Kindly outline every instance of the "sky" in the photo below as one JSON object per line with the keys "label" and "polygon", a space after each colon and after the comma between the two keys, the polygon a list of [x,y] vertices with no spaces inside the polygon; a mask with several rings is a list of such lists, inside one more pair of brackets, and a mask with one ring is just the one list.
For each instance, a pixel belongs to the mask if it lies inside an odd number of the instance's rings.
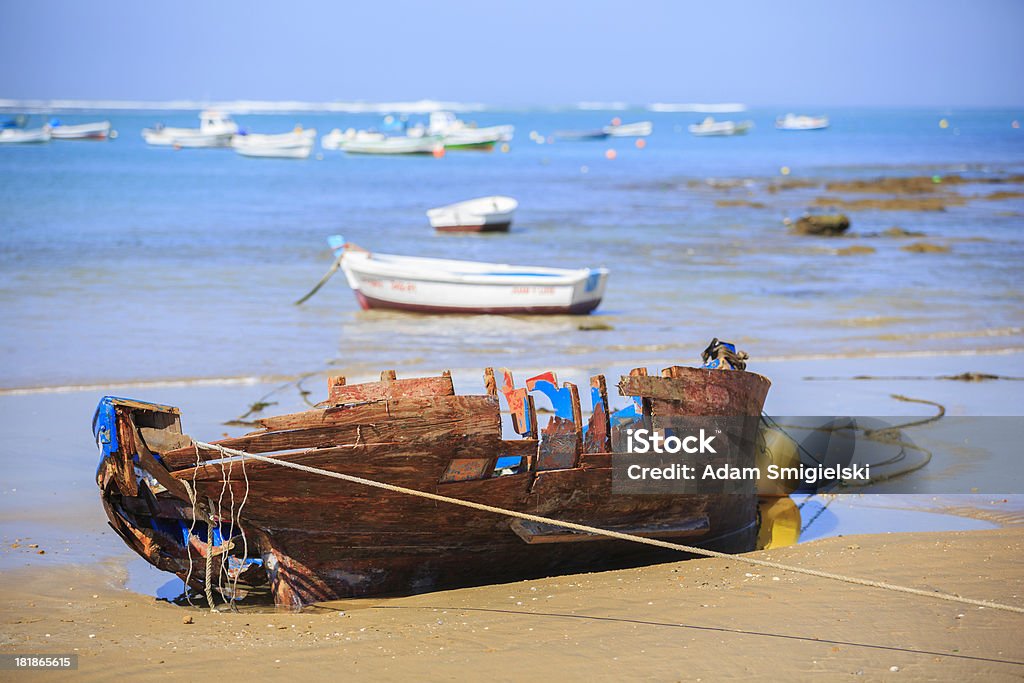
{"label": "sky", "polygon": [[0,98],[31,99],[406,101],[424,98],[508,106],[555,105],[584,101],[661,102],[741,102],[753,105],[809,104],[835,106],[1024,106],[1024,0],[727,0],[691,2],[680,0],[530,0],[318,2],[304,0],[281,3],[179,0],[163,3],[128,0],[0,0]]}

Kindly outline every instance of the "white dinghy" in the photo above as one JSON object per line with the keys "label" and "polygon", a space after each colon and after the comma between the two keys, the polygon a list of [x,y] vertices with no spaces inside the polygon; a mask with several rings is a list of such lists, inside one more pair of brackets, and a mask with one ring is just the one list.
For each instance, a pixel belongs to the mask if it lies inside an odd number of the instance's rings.
{"label": "white dinghy", "polygon": [[793,131],[820,130],[828,128],[829,124],[829,120],[827,116],[821,116],[797,115],[790,113],[776,120],[776,128],[780,130]]}
{"label": "white dinghy", "polygon": [[59,123],[53,124],[51,130],[52,139],[74,140],[83,139],[101,140],[106,139],[111,136],[111,124],[108,120],[98,122],[68,125]]}
{"label": "white dinghy", "polygon": [[469,200],[431,209],[426,212],[433,228],[439,232],[508,232],[518,203],[514,198],[503,196],[489,196]]}
{"label": "white dinghy", "polygon": [[354,140],[345,142],[342,148],[346,153],[353,154],[380,155],[439,155],[444,153],[444,145],[441,138],[432,136],[418,137],[399,136],[385,137],[383,139],[361,138],[357,136]]}
{"label": "white dinghy", "polygon": [[49,126],[45,126],[35,129],[7,128],[0,130],[0,144],[13,144],[42,143],[51,141],[51,130]]}
{"label": "white dinghy", "polygon": [[280,134],[256,134],[236,135],[232,140],[231,145],[234,150],[241,155],[250,157],[273,158],[305,159],[309,157],[316,140],[317,131],[313,129],[303,129],[299,128],[291,132]]}
{"label": "white dinghy", "polygon": [[608,274],[605,268],[562,269],[392,255],[370,252],[346,242],[338,235],[328,240],[337,255],[341,267],[362,308],[367,309],[387,309],[433,313],[490,314],[587,314],[598,306],[603,296]]}
{"label": "white dinghy", "polygon": [[689,132],[696,136],[729,136],[745,134],[753,127],[752,121],[717,121],[712,117],[708,117],[698,124],[693,124],[688,127]]}

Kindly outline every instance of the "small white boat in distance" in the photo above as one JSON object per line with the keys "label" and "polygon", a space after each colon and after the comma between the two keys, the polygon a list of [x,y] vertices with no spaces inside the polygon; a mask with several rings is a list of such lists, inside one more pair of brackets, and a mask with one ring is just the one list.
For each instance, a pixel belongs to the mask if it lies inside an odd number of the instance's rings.
{"label": "small white boat in distance", "polygon": [[281,134],[255,134],[235,135],[232,140],[231,145],[234,150],[241,155],[251,157],[305,159],[309,157],[316,140],[317,129],[304,129],[298,127],[294,131]]}
{"label": "small white boat in distance", "polygon": [[446,149],[465,149],[488,150],[493,149],[496,143],[510,141],[514,134],[514,126],[508,125],[502,125],[486,127],[477,127],[458,119],[454,113],[445,111],[438,111],[430,113],[429,126],[423,131],[422,127],[408,131],[410,135],[422,134],[441,137]]}
{"label": "small white boat in distance", "polygon": [[51,130],[49,126],[45,126],[35,129],[7,128],[0,130],[0,144],[13,144],[42,143],[51,141]]}
{"label": "small white boat in distance", "polygon": [[142,135],[147,144],[159,146],[187,147],[191,148],[202,147],[230,147],[231,139],[238,131],[238,125],[225,113],[212,110],[207,110],[200,113],[200,125],[198,129],[192,128],[166,127],[159,125],[154,128],[143,129]]}
{"label": "small white boat in distance", "polygon": [[387,309],[433,313],[492,314],[587,314],[598,306],[603,296],[608,273],[606,268],[570,270],[370,253],[335,236],[328,240],[339,259],[348,282],[363,309]]}
{"label": "small white boat in distance", "polygon": [[514,198],[505,196],[489,196],[469,200],[431,209],[426,212],[433,228],[439,232],[508,232],[518,203]]}
{"label": "small white boat in distance", "polygon": [[343,150],[346,144],[353,141],[380,141],[387,137],[384,133],[374,132],[350,128],[344,131],[336,128],[321,138],[321,145],[323,149],[332,151]]}
{"label": "small white boat in distance", "polygon": [[78,139],[86,139],[99,140],[106,139],[110,136],[111,130],[111,124],[108,120],[99,122],[69,125],[62,124],[58,122],[53,124],[51,128],[51,134],[53,139],[63,139],[67,140]]}
{"label": "small white boat in distance", "polygon": [[820,116],[816,117],[807,115],[797,115],[790,113],[776,120],[776,128],[780,130],[798,131],[803,130],[819,130],[828,128],[829,124],[829,120],[827,116]]}
{"label": "small white boat in distance", "polygon": [[753,126],[752,121],[717,121],[712,117],[708,116],[700,124],[691,124],[688,128],[689,132],[696,136],[729,136],[743,134],[747,133]]}
{"label": "small white boat in distance", "polygon": [[653,130],[653,124],[650,120],[625,124],[618,124],[614,123],[604,128],[610,137],[645,137],[650,135]]}
{"label": "small white boat in distance", "polygon": [[400,155],[411,155],[426,154],[441,155],[444,151],[444,144],[440,137],[429,136],[421,137],[394,136],[378,139],[358,138],[345,142],[342,148],[348,154]]}

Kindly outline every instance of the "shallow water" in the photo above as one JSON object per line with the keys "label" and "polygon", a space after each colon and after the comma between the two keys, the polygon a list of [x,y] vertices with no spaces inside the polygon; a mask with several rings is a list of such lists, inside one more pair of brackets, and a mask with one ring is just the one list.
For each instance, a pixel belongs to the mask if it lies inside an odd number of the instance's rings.
{"label": "shallow water", "polygon": [[[873,177],[884,173],[1017,172],[1024,168],[1024,132],[1009,125],[1020,113],[1005,111],[831,111],[833,128],[817,133],[785,133],[772,129],[773,111],[748,112],[758,126],[746,137],[698,139],[684,132],[694,115],[615,112],[625,120],[652,119],[656,128],[642,151],[629,139],[536,145],[527,135],[604,124],[612,113],[571,111],[482,112],[469,117],[482,124],[513,123],[517,132],[509,153],[449,152],[443,159],[350,157],[326,151],[320,161],[245,159],[228,150],[172,150],[146,147],[138,131],[160,119],[171,125],[193,126],[194,114],[109,114],[120,135],[117,140],[0,148],[0,311],[5,324],[0,353],[0,388],[154,379],[294,374],[331,364],[345,372],[532,365],[598,366],[667,357],[690,363],[713,335],[736,341],[755,356],[1022,347],[1022,200],[980,201],[938,213],[855,211],[852,232],[866,234],[896,225],[927,233],[927,241],[951,244],[951,254],[912,254],[899,250],[902,240],[802,238],[788,235],[780,219],[799,216],[822,190],[762,191],[785,164],[796,178]],[[613,331],[579,331],[577,317],[433,317],[361,311],[340,276],[304,307],[290,305],[319,278],[332,259],[323,240],[335,232],[372,250],[555,266],[609,266],[608,296],[596,313]],[[521,205],[511,234],[480,237],[434,236],[422,212],[431,206],[492,192],[513,195]],[[376,116],[299,114],[237,117],[253,131],[286,131],[297,123],[320,129],[377,124]],[[752,197],[767,208],[717,207],[716,198],[747,198],[747,189],[687,188],[688,179],[753,177]],[[870,244],[877,253],[843,258],[830,252],[848,244]],[[965,191],[1020,190],[1018,186],[990,185]]]}

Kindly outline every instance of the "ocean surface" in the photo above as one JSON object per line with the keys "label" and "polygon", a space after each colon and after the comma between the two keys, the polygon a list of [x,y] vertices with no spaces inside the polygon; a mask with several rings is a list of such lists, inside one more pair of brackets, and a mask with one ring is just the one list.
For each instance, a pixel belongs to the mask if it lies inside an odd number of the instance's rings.
{"label": "ocean surface", "polygon": [[[766,185],[781,178],[827,180],[903,175],[1003,176],[1024,172],[1023,111],[830,109],[831,129],[818,132],[780,132],[772,124],[780,109],[718,116],[755,121],[749,136],[695,139],[685,128],[703,115],[643,111],[481,111],[463,116],[482,125],[513,124],[517,130],[508,152],[450,152],[442,158],[377,158],[322,151],[306,161],[243,158],[228,150],[175,150],[145,146],[139,131],[159,121],[174,126],[197,126],[196,112],[97,113],[59,116],[66,123],[110,118],[119,134],[117,140],[0,147],[0,389],[246,377],[289,377],[326,369],[357,376],[392,367],[402,373],[483,366],[604,368],[665,360],[689,365],[713,336],[736,342],[755,359],[1021,349],[1024,340],[1024,199],[978,200],[942,211],[854,211],[850,238],[791,236],[782,219],[799,217],[826,190],[820,187],[769,192]],[[606,298],[591,320],[575,317],[429,316],[361,311],[340,274],[303,307],[291,303],[315,284],[333,260],[324,240],[335,232],[372,251],[562,267],[607,266],[611,271]],[[510,235],[436,236],[423,213],[432,206],[489,194],[510,194],[521,203]],[[236,116],[241,126],[254,132],[377,126],[379,115],[298,114]],[[632,138],[536,144],[529,134],[600,127],[613,118],[654,121],[654,132],[641,150]],[[908,241],[869,236],[893,226],[925,233],[923,240],[951,247],[950,253],[922,254],[900,250]],[[957,186],[964,195],[1022,191],[1020,184]],[[837,247],[874,246],[875,253],[839,257]],[[765,206],[716,206],[719,199],[752,200]],[[709,186],[708,178],[746,181],[726,189]],[[610,329],[580,330],[581,322],[599,322]]]}

